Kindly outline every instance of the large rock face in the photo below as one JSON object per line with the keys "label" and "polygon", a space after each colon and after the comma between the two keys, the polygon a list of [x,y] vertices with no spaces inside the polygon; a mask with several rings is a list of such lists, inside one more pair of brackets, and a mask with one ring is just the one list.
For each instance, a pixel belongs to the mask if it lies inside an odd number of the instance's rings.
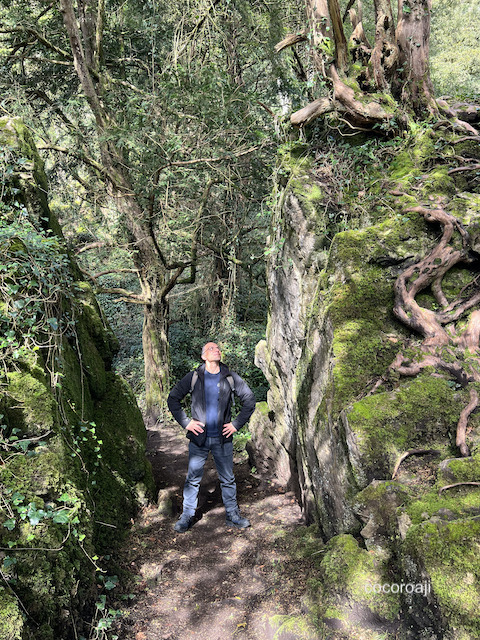
{"label": "large rock face", "polygon": [[[268,406],[257,412],[252,424],[256,465],[282,484],[292,484],[299,493],[308,522],[315,521],[324,540],[330,540],[325,550],[318,601],[325,623],[346,633],[366,633],[368,638],[397,636],[435,638],[478,638],[480,618],[471,608],[479,595],[480,565],[473,555],[478,542],[479,490],[472,487],[438,493],[440,488],[455,481],[479,480],[478,417],[473,417],[470,441],[473,456],[460,461],[455,444],[455,426],[468,400],[468,393],[447,376],[427,368],[415,377],[402,377],[389,368],[401,348],[414,354],[415,338],[393,315],[394,283],[401,271],[430,252],[438,241],[439,229],[409,209],[420,202],[442,202],[454,216],[469,224],[480,217],[480,201],[474,180],[454,183],[445,166],[437,165],[436,150],[447,144],[441,135],[426,129],[394,156],[387,146],[365,141],[332,154],[320,147],[315,150],[305,145],[288,145],[280,151],[275,211],[269,243],[268,285],[270,309],[266,340],[257,346],[257,361],[270,383]],[[363,582],[432,585],[427,592],[380,593],[377,599],[359,595]],[[458,294],[473,278],[465,264],[447,273],[442,286],[447,296]],[[418,448],[435,451],[406,458],[392,483],[392,472],[401,453]],[[346,569],[333,585],[329,569],[340,556]],[[462,153],[471,158],[478,157],[478,142],[471,141]],[[426,291],[421,305],[435,308]],[[468,575],[468,585],[459,587],[460,573]],[[362,548],[351,534],[364,541]]]}
{"label": "large rock face", "polygon": [[135,512],[139,496],[152,486],[151,471],[145,459],[146,434],[141,415],[130,388],[110,370],[117,345],[88,284],[80,280],[80,272],[66,252],[58,223],[48,207],[46,179],[41,161],[28,132],[20,122],[1,119],[0,133],[3,155],[2,174],[7,178],[3,184],[0,227],[0,249],[2,256],[0,315],[3,339],[0,401],[1,425],[1,449],[0,484],[1,488],[0,539],[3,583],[0,587],[0,637],[11,640],[28,639],[45,640],[89,634],[82,628],[81,615],[88,617],[98,596],[97,580],[100,557],[109,553]]}

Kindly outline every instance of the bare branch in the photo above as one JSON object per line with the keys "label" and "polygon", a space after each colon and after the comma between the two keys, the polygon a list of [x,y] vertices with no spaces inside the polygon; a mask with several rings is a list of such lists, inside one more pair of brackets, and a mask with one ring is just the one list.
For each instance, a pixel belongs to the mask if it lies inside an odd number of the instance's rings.
{"label": "bare branch", "polygon": [[[342,21],[345,22],[350,10],[353,6],[355,2],[355,0],[349,0],[348,4],[344,12],[343,16]],[[357,25],[353,25],[354,27]]]}
{"label": "bare branch", "polygon": [[95,280],[102,276],[110,274],[131,273],[138,274],[138,270],[136,269],[130,269],[127,268],[123,269],[111,269],[100,272],[94,274],[93,273],[91,277]]}
{"label": "bare branch", "polygon": [[149,304],[150,300],[146,297],[124,289],[122,288],[105,288],[101,287],[97,289],[97,293],[103,294],[107,294],[120,295],[119,301],[120,300],[144,305]]}
{"label": "bare branch", "polygon": [[289,34],[280,42],[275,46],[275,52],[279,53],[279,52],[300,42],[303,42],[307,40],[307,36],[305,31],[301,31],[303,32]]}
{"label": "bare branch", "polygon": [[102,248],[109,245],[102,241],[98,241],[96,242],[89,243],[75,250],[75,255],[78,255],[86,251],[98,248]]}
{"label": "bare branch", "polygon": [[176,161],[170,162],[158,168],[156,173],[159,173],[164,170],[171,167],[191,166],[192,165],[202,163],[215,163],[225,161],[230,161],[237,158],[242,157],[260,149],[264,146],[263,145],[259,145],[227,156],[223,156],[214,158],[208,158],[206,157],[189,160],[181,161]]}

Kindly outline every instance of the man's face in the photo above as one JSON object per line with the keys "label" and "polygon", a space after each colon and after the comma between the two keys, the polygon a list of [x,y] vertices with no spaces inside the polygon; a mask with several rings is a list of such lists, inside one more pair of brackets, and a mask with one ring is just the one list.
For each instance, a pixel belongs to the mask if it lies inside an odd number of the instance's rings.
{"label": "man's face", "polygon": [[202,359],[207,362],[220,362],[221,358],[221,353],[219,348],[217,344],[213,343],[207,343],[204,348],[202,355]]}

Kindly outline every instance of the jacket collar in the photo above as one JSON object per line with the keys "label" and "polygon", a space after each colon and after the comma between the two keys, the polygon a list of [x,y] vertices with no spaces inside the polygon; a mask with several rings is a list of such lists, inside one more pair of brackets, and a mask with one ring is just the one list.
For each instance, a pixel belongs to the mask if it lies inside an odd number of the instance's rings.
{"label": "jacket collar", "polygon": [[[221,378],[226,378],[230,373],[230,371],[227,365],[226,365],[222,362],[220,362],[220,370]],[[199,377],[204,378],[205,370],[205,363],[202,363],[197,369],[197,370]]]}

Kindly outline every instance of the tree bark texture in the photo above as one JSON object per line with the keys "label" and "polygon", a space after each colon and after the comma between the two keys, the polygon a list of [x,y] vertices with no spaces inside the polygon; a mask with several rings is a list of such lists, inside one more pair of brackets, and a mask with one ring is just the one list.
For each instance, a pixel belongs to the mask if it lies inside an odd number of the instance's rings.
{"label": "tree bark texture", "polygon": [[426,109],[436,111],[433,86],[429,74],[429,47],[431,0],[398,0],[398,23],[396,33],[396,37],[399,49],[399,66],[402,70],[400,83],[397,87],[402,102],[411,104],[415,111],[421,112]]}

